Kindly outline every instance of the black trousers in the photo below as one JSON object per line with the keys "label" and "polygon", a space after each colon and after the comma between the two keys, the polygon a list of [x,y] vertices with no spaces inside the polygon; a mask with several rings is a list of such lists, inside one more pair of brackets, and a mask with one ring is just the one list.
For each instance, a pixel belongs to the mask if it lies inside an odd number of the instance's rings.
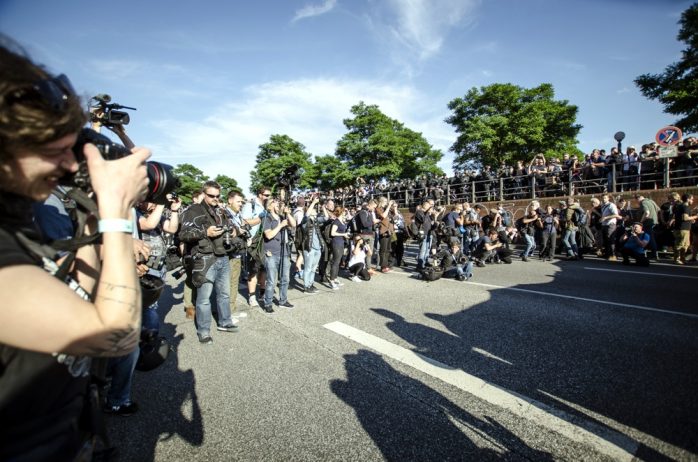
{"label": "black trousers", "polygon": [[381,236],[379,241],[380,247],[379,256],[380,260],[379,262],[381,269],[390,267],[391,242],[390,235],[386,236]]}

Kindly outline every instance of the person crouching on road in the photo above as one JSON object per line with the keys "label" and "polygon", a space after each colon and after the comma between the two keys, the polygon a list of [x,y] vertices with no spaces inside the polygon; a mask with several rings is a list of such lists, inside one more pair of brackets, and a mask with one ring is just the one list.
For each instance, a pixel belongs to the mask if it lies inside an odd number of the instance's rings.
{"label": "person crouching on road", "polygon": [[348,269],[352,276],[351,281],[356,282],[369,281],[371,276],[366,267],[365,262],[367,258],[371,259],[372,251],[372,247],[359,234],[353,237],[353,244],[351,253],[351,257],[348,263]]}
{"label": "person crouching on road", "polygon": [[449,247],[440,251],[435,257],[435,260],[440,262],[439,264],[443,272],[443,277],[453,277],[459,281],[464,281],[470,279],[473,274],[473,262],[461,251],[460,237],[452,237],[449,243]]}
{"label": "person crouching on road", "polygon": [[649,266],[649,259],[647,258],[645,249],[650,244],[650,235],[643,230],[642,224],[638,223],[634,223],[630,231],[625,233],[621,238],[620,241],[623,245],[621,252],[623,257],[623,264],[626,265],[630,263],[628,258],[634,258],[639,266]]}

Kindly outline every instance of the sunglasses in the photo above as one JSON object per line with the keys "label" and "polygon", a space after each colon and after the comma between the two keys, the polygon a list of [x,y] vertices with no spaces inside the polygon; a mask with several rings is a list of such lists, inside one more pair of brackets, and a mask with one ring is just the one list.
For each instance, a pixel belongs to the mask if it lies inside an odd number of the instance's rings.
{"label": "sunglasses", "polygon": [[271,196],[271,194],[262,194],[262,198],[263,197],[267,198]]}
{"label": "sunglasses", "polygon": [[216,199],[220,198],[220,194],[215,195],[207,193],[204,194],[210,198],[215,199]]}
{"label": "sunglasses", "polygon": [[26,101],[38,101],[45,105],[49,106],[52,110],[58,112],[64,110],[70,97],[76,97],[75,91],[67,76],[62,73],[56,77],[41,80],[30,87],[20,89],[9,95],[5,100],[10,104]]}

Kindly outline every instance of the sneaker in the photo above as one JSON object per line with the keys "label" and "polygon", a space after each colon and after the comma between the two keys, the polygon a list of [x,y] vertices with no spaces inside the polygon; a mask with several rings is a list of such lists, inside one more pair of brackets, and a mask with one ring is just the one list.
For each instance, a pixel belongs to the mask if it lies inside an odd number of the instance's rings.
{"label": "sneaker", "polygon": [[106,406],[103,408],[103,412],[109,414],[121,416],[125,417],[130,416],[134,414],[138,411],[138,407],[135,402],[131,402],[123,405],[113,406]]}
{"label": "sneaker", "polygon": [[239,312],[235,312],[230,316],[233,318],[244,318],[248,317],[248,313],[247,312],[237,311]]}
{"label": "sneaker", "polygon": [[351,279],[352,282],[359,283],[364,282],[357,276],[353,276]]}
{"label": "sneaker", "polygon": [[248,305],[251,307],[255,307],[259,306],[259,305],[255,297],[253,296],[248,299]]}
{"label": "sneaker", "polygon": [[337,279],[333,282],[336,284],[341,287],[342,286],[344,286],[344,283]]}
{"label": "sneaker", "polygon": [[330,288],[334,290],[338,290],[340,286],[335,282],[334,281],[330,283]]}
{"label": "sneaker", "polygon": [[287,308],[291,309],[295,306],[288,301],[286,301],[284,302],[279,304],[278,306]]}
{"label": "sneaker", "polygon": [[479,260],[476,261],[476,266],[479,267],[484,267],[486,266],[485,263]]}
{"label": "sneaker", "polygon": [[319,290],[315,287],[311,285],[310,287],[306,288],[305,287],[304,293],[309,294],[315,294],[319,293]]}
{"label": "sneaker", "polygon": [[206,335],[204,336],[198,335],[199,341],[202,344],[211,344],[213,343],[213,339],[209,336],[211,335]]}
{"label": "sneaker", "polygon": [[270,314],[275,312],[271,304],[269,305],[265,305],[264,304],[263,309],[265,312]]}
{"label": "sneaker", "polygon": [[457,275],[456,278],[457,281],[464,281],[466,279],[465,275]]}
{"label": "sneaker", "polygon": [[217,328],[215,328],[219,331],[226,332],[237,332],[239,331],[239,327],[237,325],[231,324],[232,325],[224,326],[217,326]]}
{"label": "sneaker", "polygon": [[300,271],[296,271],[293,277],[296,279],[302,279],[303,277],[302,272]]}
{"label": "sneaker", "polygon": [[528,262],[528,260],[527,256],[523,255],[521,258],[523,262]]}

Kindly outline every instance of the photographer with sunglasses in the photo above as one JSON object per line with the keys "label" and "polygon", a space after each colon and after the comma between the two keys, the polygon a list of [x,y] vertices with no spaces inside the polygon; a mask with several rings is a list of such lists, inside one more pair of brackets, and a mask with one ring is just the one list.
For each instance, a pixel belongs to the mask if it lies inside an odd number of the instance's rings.
{"label": "photographer with sunglasses", "polygon": [[106,162],[94,145],[85,144],[84,154],[97,204],[97,212],[86,218],[85,235],[100,234],[101,250],[96,244],[84,245],[75,251],[73,261],[54,261],[58,254],[46,245],[33,224],[32,202],[46,200],[63,177],[79,169],[72,148],[87,118],[79,100],[65,75],[55,77],[30,61],[8,38],[0,37],[0,197],[0,287],[5,303],[0,313],[0,439],[0,460],[89,460],[96,434],[100,410],[89,380],[91,358],[122,356],[137,348],[140,334],[141,293],[133,259],[131,208],[145,196],[148,184],[145,161],[151,155],[147,149],[133,148],[132,155]]}
{"label": "photographer with sunglasses", "polygon": [[230,267],[227,249],[225,245],[226,236],[232,228],[230,218],[221,201],[221,187],[216,181],[206,181],[201,188],[204,194],[203,201],[188,208],[181,218],[182,224],[179,234],[180,240],[185,243],[184,259],[192,285],[197,288],[195,301],[197,334],[201,344],[211,344],[213,340],[210,335],[212,316],[210,299],[215,285],[218,317],[217,331],[236,332],[238,322],[232,318],[230,308]]}

